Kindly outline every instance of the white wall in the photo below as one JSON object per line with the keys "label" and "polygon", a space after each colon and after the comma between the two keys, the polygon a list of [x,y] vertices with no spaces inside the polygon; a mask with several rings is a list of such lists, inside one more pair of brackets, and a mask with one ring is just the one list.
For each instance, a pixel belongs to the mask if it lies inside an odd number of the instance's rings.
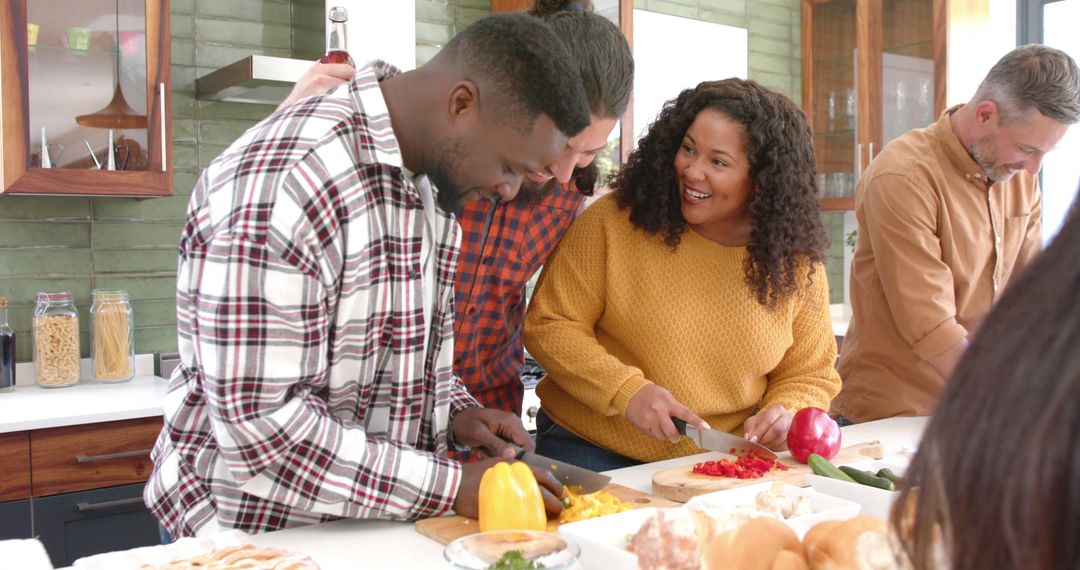
{"label": "white wall", "polygon": [[[331,7],[342,6],[348,10],[349,19],[347,45],[351,54],[372,54],[358,58],[353,56],[359,66],[371,58],[382,59],[404,71],[414,69],[416,65],[416,29],[415,2],[411,0],[326,0],[325,7],[327,19]],[[377,21],[377,25],[369,24]]]}
{"label": "white wall", "polygon": [[733,77],[746,78],[748,66],[748,42],[746,29],[634,9],[634,45],[635,65],[633,126],[638,138],[645,132],[666,101],[675,97],[684,89],[695,86],[702,81]]}
{"label": "white wall", "polygon": [[[1048,243],[1057,233],[1072,203],[1076,199],[1078,186],[1080,182],[1080,126],[1073,126],[1054,152],[1048,154],[1045,160],[1042,180],[1044,201],[1043,224],[1043,240]],[[1070,0],[1046,5],[1044,9],[1044,42],[1065,52],[1080,62],[1080,36],[1076,32],[1076,23],[1080,21],[1080,0]]]}
{"label": "white wall", "polygon": [[1016,47],[1016,0],[962,0],[949,3],[949,32],[946,107],[967,102],[992,66],[1005,54]]}

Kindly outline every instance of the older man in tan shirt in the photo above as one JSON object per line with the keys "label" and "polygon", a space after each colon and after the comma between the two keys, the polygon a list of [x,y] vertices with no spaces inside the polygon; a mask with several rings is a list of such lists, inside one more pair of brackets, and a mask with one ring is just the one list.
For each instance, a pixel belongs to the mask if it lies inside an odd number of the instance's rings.
{"label": "older man in tan shirt", "polygon": [[863,174],[855,195],[858,235],[851,276],[853,318],[843,345],[838,369],[845,385],[833,403],[833,412],[855,423],[893,416],[930,414],[939,394],[979,324],[1008,283],[1041,249],[1041,195],[1036,178],[1044,156],[1080,118],[1080,72],[1070,56],[1046,46],[1028,45],[1010,52],[995,65],[968,104],[949,109],[929,128],[912,130],[889,143]]}

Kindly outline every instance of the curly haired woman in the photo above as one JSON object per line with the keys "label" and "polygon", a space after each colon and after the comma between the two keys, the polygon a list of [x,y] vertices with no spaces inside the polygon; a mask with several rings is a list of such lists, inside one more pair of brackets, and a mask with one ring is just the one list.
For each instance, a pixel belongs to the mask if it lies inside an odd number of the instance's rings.
{"label": "curly haired woman", "polygon": [[575,221],[542,272],[525,323],[526,347],[549,374],[536,389],[543,405],[537,421],[537,452],[598,471],[700,452],[689,439],[680,439],[670,417],[743,435],[773,449],[783,449],[793,412],[810,405],[826,409],[841,385],[833,365],[837,354],[828,309],[828,289],[822,263],[826,240],[819,216],[811,132],[801,111],[788,99],[751,81],[729,79],[700,84],[668,102],[613,183],[616,192],[599,200]]}

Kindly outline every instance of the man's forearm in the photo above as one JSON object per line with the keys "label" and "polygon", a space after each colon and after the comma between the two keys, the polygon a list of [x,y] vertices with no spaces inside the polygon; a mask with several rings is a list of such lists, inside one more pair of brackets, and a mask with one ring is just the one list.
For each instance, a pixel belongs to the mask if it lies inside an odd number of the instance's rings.
{"label": "man's forearm", "polygon": [[928,360],[928,361],[941,376],[943,379],[948,380],[967,349],[969,342],[967,338],[965,337],[939,355]]}

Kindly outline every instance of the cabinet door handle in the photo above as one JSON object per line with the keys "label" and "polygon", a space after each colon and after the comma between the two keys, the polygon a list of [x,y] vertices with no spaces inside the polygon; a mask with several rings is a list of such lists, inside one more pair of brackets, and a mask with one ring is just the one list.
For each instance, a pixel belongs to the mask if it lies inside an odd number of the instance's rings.
{"label": "cabinet door handle", "polygon": [[868,164],[873,161],[874,157],[874,143],[870,141],[868,150],[869,154],[868,159]]}
{"label": "cabinet door handle", "polygon": [[854,167],[855,173],[855,183],[857,184],[861,177],[862,165],[861,161],[862,153],[862,143],[857,143],[855,146],[855,163]]}
{"label": "cabinet door handle", "polygon": [[166,96],[165,83],[161,82],[159,85],[160,92],[159,107],[161,134],[161,155],[162,159],[161,168],[161,172],[167,172],[167,151],[166,142],[165,101]]}
{"label": "cabinet door handle", "polygon": [[90,456],[82,455],[75,456],[78,464],[86,463],[139,456],[148,455],[151,453],[151,449],[140,449],[142,450],[137,450]]}
{"label": "cabinet door handle", "polygon": [[80,512],[90,512],[109,509],[131,506],[136,505],[140,506],[144,505],[142,497],[131,497],[129,498],[93,503],[80,502],[76,504],[76,509]]}

